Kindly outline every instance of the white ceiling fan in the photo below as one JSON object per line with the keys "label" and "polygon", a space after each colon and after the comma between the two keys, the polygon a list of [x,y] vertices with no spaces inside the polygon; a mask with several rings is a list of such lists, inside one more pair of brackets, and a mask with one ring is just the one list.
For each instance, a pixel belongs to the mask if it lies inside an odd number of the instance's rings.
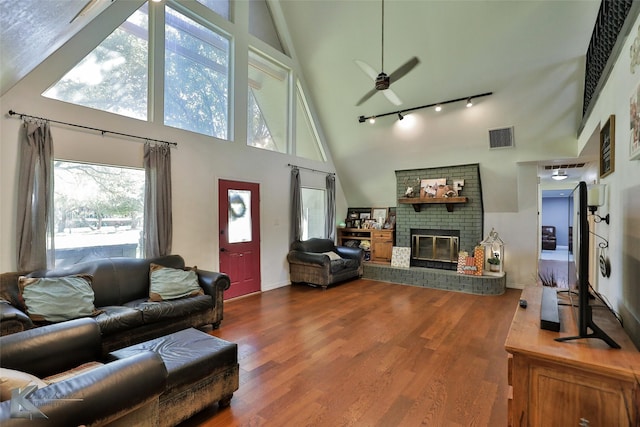
{"label": "white ceiling fan", "polygon": [[419,64],[419,59],[414,56],[397,69],[388,75],[384,71],[384,0],[382,0],[382,11],[381,18],[382,23],[381,64],[381,72],[377,74],[373,67],[364,62],[359,60],[355,60],[356,64],[371,78],[374,80],[375,84],[374,88],[368,92],[357,102],[356,107],[362,104],[374,95],[377,91],[381,91],[389,101],[395,105],[400,105],[403,103],[399,98],[390,88],[391,83],[398,80],[403,77]]}

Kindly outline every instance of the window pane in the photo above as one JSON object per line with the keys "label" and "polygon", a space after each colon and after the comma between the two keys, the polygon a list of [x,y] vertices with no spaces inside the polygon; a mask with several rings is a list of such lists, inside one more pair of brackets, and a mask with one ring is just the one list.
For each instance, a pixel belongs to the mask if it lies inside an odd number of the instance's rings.
{"label": "window pane", "polygon": [[289,71],[283,67],[268,59],[250,50],[249,55],[249,67],[248,74],[249,80],[247,145],[287,154],[288,102]]}
{"label": "window pane", "polygon": [[148,17],[147,2],[133,14],[116,30],[51,88],[44,92],[42,96],[143,120],[147,120],[148,68]]}
{"label": "window pane", "polygon": [[285,53],[275,25],[273,21],[269,6],[265,0],[251,0],[249,3],[249,33],[268,44],[272,47],[283,53]]}
{"label": "window pane", "polygon": [[303,233],[302,240],[306,240],[313,237],[322,238],[326,237],[325,234],[325,219],[326,215],[325,202],[325,190],[306,188],[302,187],[302,194],[303,220]]}
{"label": "window pane", "polygon": [[229,82],[229,40],[168,7],[166,11],[165,40],[165,114],[164,121],[166,125],[228,140]]}
{"label": "window pane", "polygon": [[251,203],[251,192],[246,190],[228,190],[228,204],[229,208],[228,229],[228,239],[229,243],[233,243],[248,242],[252,241]]}
{"label": "window pane", "polygon": [[59,267],[93,259],[119,256],[142,257],[140,245],[143,226],[144,189],[145,181],[144,170],[60,161],[56,161],[54,167],[55,249],[55,266]]}
{"label": "window pane", "polygon": [[297,86],[296,106],[296,155],[299,157],[321,161],[325,161],[326,159],[314,125],[311,119],[310,113],[300,85]]}
{"label": "window pane", "polygon": [[230,11],[229,0],[197,0],[197,1],[226,19],[229,20],[230,16],[229,9]]}

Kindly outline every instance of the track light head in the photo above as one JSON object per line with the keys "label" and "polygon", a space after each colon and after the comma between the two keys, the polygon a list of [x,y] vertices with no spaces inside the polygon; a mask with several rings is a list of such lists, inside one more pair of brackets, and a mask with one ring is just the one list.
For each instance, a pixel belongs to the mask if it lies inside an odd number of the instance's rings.
{"label": "track light head", "polygon": [[359,120],[359,123],[364,123],[366,119],[365,116],[361,115],[358,120]]}
{"label": "track light head", "polygon": [[373,116],[369,118],[369,122],[370,124],[374,124],[375,122],[375,116]]}
{"label": "track light head", "polygon": [[439,104],[435,106],[435,110],[436,112],[440,112],[442,110],[442,106]]}
{"label": "track light head", "polygon": [[473,98],[467,98],[466,105],[467,108],[469,108],[473,106],[472,99]]}
{"label": "track light head", "polygon": [[398,112],[398,118],[399,120],[403,120],[404,118],[404,116],[400,113],[402,112]]}

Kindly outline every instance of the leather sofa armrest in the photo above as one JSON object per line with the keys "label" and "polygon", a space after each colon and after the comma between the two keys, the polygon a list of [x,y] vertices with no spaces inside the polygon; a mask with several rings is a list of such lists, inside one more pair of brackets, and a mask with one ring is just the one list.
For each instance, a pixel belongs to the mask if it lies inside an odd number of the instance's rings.
{"label": "leather sofa armrest", "polygon": [[86,362],[99,360],[101,353],[101,334],[99,326],[93,318],[82,318],[40,327],[0,337],[0,360],[2,367],[28,372],[39,377],[45,377],[57,373],[62,372]]}
{"label": "leather sofa armrest", "polygon": [[288,263],[308,264],[312,265],[325,266],[330,266],[330,260],[328,256],[321,253],[307,252],[294,250],[290,250],[287,256]]}
{"label": "leather sofa armrest", "polygon": [[27,397],[47,418],[42,419],[12,418],[10,411],[10,401],[5,401],[0,406],[0,423],[12,419],[7,425],[24,427],[57,426],[66,427],[71,426],[88,425],[98,421],[100,425],[111,422],[157,398],[165,390],[168,373],[160,355],[150,351],[144,351],[133,356],[106,364],[95,369],[37,390]]}
{"label": "leather sofa armrest", "polygon": [[214,272],[203,270],[198,269],[197,272],[199,282],[205,293],[212,296],[216,296],[216,288],[221,292],[230,288],[230,279],[227,274],[222,273],[218,272]]}
{"label": "leather sofa armrest", "polygon": [[336,250],[339,255],[343,258],[362,260],[364,259],[364,250],[360,248],[355,248],[344,246],[336,246]]}
{"label": "leather sofa armrest", "polygon": [[26,313],[12,305],[7,300],[2,300],[0,303],[0,335],[5,335],[33,328],[35,326]]}

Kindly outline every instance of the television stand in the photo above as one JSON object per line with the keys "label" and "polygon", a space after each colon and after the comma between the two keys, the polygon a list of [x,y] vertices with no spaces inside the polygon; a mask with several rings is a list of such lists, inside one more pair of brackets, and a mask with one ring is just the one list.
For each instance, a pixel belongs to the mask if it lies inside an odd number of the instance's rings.
{"label": "television stand", "polygon": [[620,345],[620,349],[614,350],[602,340],[586,340],[569,343],[556,342],[555,338],[579,335],[574,310],[565,306],[560,307],[561,332],[555,332],[539,329],[539,318],[542,290],[540,286],[530,286],[523,290],[521,298],[527,300],[527,308],[514,307],[515,313],[504,347],[509,354],[508,369],[509,393],[508,426],[579,426],[582,418],[594,426],[616,426],[631,427],[640,425],[640,363],[640,353],[610,311],[594,310],[594,320],[605,329],[612,340]]}

